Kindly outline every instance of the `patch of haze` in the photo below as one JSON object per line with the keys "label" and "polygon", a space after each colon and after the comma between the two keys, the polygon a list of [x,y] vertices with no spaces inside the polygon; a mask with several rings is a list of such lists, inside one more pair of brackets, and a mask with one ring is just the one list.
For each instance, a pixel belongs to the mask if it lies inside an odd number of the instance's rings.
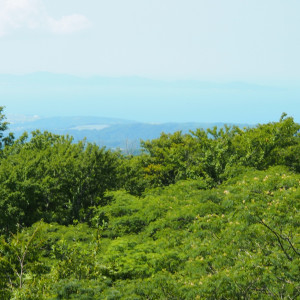
{"label": "patch of haze", "polygon": [[77,126],[69,129],[72,130],[102,130],[111,126],[107,125],[103,124],[104,125],[99,124],[95,124],[93,125],[87,125]]}

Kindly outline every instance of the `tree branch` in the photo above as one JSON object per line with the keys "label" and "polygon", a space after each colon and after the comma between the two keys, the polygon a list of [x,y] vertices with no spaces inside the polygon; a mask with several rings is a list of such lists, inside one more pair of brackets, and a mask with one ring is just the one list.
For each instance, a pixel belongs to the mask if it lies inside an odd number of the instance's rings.
{"label": "tree branch", "polygon": [[260,221],[260,223],[272,232],[276,237],[280,246],[280,247],[288,259],[288,260],[293,261],[293,259],[287,252],[283,246],[283,245],[280,238],[283,238],[280,235],[271,228],[265,223],[264,222],[260,217],[258,217]]}

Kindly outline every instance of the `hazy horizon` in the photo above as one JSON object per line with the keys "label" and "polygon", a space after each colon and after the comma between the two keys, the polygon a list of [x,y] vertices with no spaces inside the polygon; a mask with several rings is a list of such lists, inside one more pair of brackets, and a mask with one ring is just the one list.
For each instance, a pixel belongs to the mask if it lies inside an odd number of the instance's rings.
{"label": "hazy horizon", "polygon": [[117,118],[150,123],[155,122],[159,123],[172,122],[204,122],[245,123],[252,124],[278,121],[283,112],[294,117],[296,122],[300,122],[300,108],[299,104],[300,90],[296,87],[262,85],[244,82],[229,82],[225,83],[205,82],[190,80],[163,81],[136,77],[121,77],[115,78],[94,76],[89,78],[85,78],[67,75],[47,73],[34,73],[26,75],[10,76],[0,74],[0,91],[1,105],[6,106],[5,114],[39,115],[43,117],[64,116],[98,116],[112,118]]}
{"label": "hazy horizon", "polygon": [[[295,0],[281,1],[267,0],[263,1],[177,0],[129,0],[125,2],[121,0],[102,1],[91,0],[87,3],[79,0],[0,0],[0,105],[6,106],[5,113],[48,116],[89,115],[127,119],[148,122],[204,122],[259,123],[278,121],[283,111],[294,117],[296,121],[300,121],[299,99],[300,95],[300,39],[298,35],[300,2]],[[96,82],[101,76],[107,84]],[[70,80],[70,76],[75,76],[74,81]]]}

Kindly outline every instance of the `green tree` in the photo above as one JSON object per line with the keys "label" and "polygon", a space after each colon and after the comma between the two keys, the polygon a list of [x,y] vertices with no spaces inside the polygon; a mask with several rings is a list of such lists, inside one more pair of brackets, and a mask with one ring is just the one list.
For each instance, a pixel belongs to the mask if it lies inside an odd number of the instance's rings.
{"label": "green tree", "polygon": [[7,238],[1,237],[0,244],[0,271],[1,275],[0,282],[0,296],[4,299],[8,298],[14,290],[22,289],[27,278],[32,276],[37,277],[42,275],[47,270],[41,261],[42,253],[42,248],[45,242],[41,234],[43,225],[44,224],[40,223],[34,226],[31,230],[16,233]]}
{"label": "green tree", "polygon": [[43,218],[47,222],[58,222],[62,224],[71,224],[73,220],[86,221],[90,218],[89,207],[101,204],[105,192],[110,189],[115,189],[118,185],[117,175],[118,161],[118,155],[92,144],[81,142],[75,144],[70,137],[57,135],[46,132],[34,131],[30,140],[26,133],[21,137],[10,147],[4,149],[2,161],[0,167],[0,212],[2,216],[0,223],[0,228],[7,232],[16,230],[16,225],[29,226]]}
{"label": "green tree", "polygon": [[8,122],[4,121],[6,118],[4,114],[3,113],[4,107],[2,106],[0,106],[0,150],[3,150],[4,147],[12,144],[14,139],[14,135],[11,133],[10,133],[6,136],[5,137],[4,133],[8,128]]}

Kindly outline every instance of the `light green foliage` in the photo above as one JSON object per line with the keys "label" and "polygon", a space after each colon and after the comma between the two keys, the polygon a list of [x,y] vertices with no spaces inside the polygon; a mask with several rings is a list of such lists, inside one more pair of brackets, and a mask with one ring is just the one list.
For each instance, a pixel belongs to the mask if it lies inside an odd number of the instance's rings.
{"label": "light green foliage", "polygon": [[[252,167],[262,170],[274,165],[286,165],[299,172],[300,164],[300,125],[294,122],[293,118],[287,117],[284,113],[279,122],[259,125],[254,128],[247,128],[241,129],[235,126],[222,128],[218,130],[217,127],[205,131],[201,129],[183,135],[180,131],[173,134],[162,134],[160,138],[149,141],[142,142],[142,146],[144,150],[145,154],[135,158],[133,164],[135,164],[138,159],[139,163],[138,173],[131,174],[127,170],[126,175],[131,181],[138,178],[139,182],[138,186],[142,186],[140,178],[144,178],[144,186],[149,187],[165,186],[177,182],[178,180],[204,178],[213,184],[217,184],[226,179],[226,173],[228,168],[241,166]],[[127,190],[136,194],[140,194],[140,190],[135,190],[126,186]],[[130,170],[134,170],[133,166]]]}
{"label": "light green foliage", "polygon": [[[103,296],[115,290],[114,295],[122,295],[121,299],[197,299],[220,299],[224,298],[258,299],[297,298],[300,292],[299,279],[300,260],[299,255],[300,242],[299,237],[299,215],[300,203],[299,176],[289,172],[285,167],[275,167],[265,171],[244,170],[244,174],[233,178],[214,189],[208,189],[203,181],[182,181],[167,188],[148,191],[143,198],[134,197],[122,192],[116,192],[110,195],[110,204],[97,210],[104,221],[102,231],[101,248],[96,258],[101,262],[101,274],[113,282],[113,287],[106,287]],[[143,220],[138,231],[136,224],[137,220]]]}
{"label": "light green foliage", "polygon": [[40,260],[43,252],[43,248],[45,241],[41,235],[43,228],[43,224],[36,224],[25,232],[17,232],[16,234],[12,235],[6,239],[2,236],[0,243],[0,271],[1,275],[0,282],[0,295],[4,298],[8,297],[14,291],[18,291],[15,289],[21,289],[24,287],[24,283],[28,280],[35,280],[47,272],[48,267]]}
{"label": "light green foliage", "polygon": [[[249,129],[234,138],[233,142],[243,165],[255,167],[259,169],[263,169],[269,166],[282,164],[299,168],[299,157],[296,156],[297,150],[299,154],[300,125],[294,122],[294,120],[290,117],[286,117],[286,114],[283,114],[279,122],[259,125],[255,128]],[[291,163],[291,153],[295,154],[293,158],[295,161]]]}
{"label": "light green foliage", "polygon": [[20,138],[2,149],[0,171],[0,299],[9,299],[298,299],[300,295],[300,216],[299,125],[283,114],[281,121],[242,130],[236,127],[203,131],[199,129],[193,133],[184,135],[179,132],[172,135],[164,134],[157,140],[142,142],[145,152],[138,156],[123,156],[84,142],[73,143],[72,138],[39,131],[33,132],[30,140],[26,133]]}
{"label": "light green foliage", "polygon": [[[44,249],[36,259],[36,263],[43,263],[43,269],[47,273],[40,273],[33,282],[26,274],[23,288],[13,288],[14,294],[17,290],[22,295],[33,291],[41,298],[51,295],[65,299],[87,295],[93,299],[175,299],[220,299],[224,298],[258,299],[297,298],[300,292],[299,279],[300,259],[299,255],[300,241],[299,223],[300,195],[299,183],[300,177],[281,167],[275,167],[265,171],[247,171],[215,188],[209,190],[203,181],[181,181],[164,189],[149,190],[142,199],[122,192],[111,193],[109,204],[96,210],[94,220],[96,228],[92,229],[83,224],[66,227],[57,225],[43,225]],[[20,237],[32,236],[32,229],[24,231]],[[8,251],[6,255],[15,255]]]}

